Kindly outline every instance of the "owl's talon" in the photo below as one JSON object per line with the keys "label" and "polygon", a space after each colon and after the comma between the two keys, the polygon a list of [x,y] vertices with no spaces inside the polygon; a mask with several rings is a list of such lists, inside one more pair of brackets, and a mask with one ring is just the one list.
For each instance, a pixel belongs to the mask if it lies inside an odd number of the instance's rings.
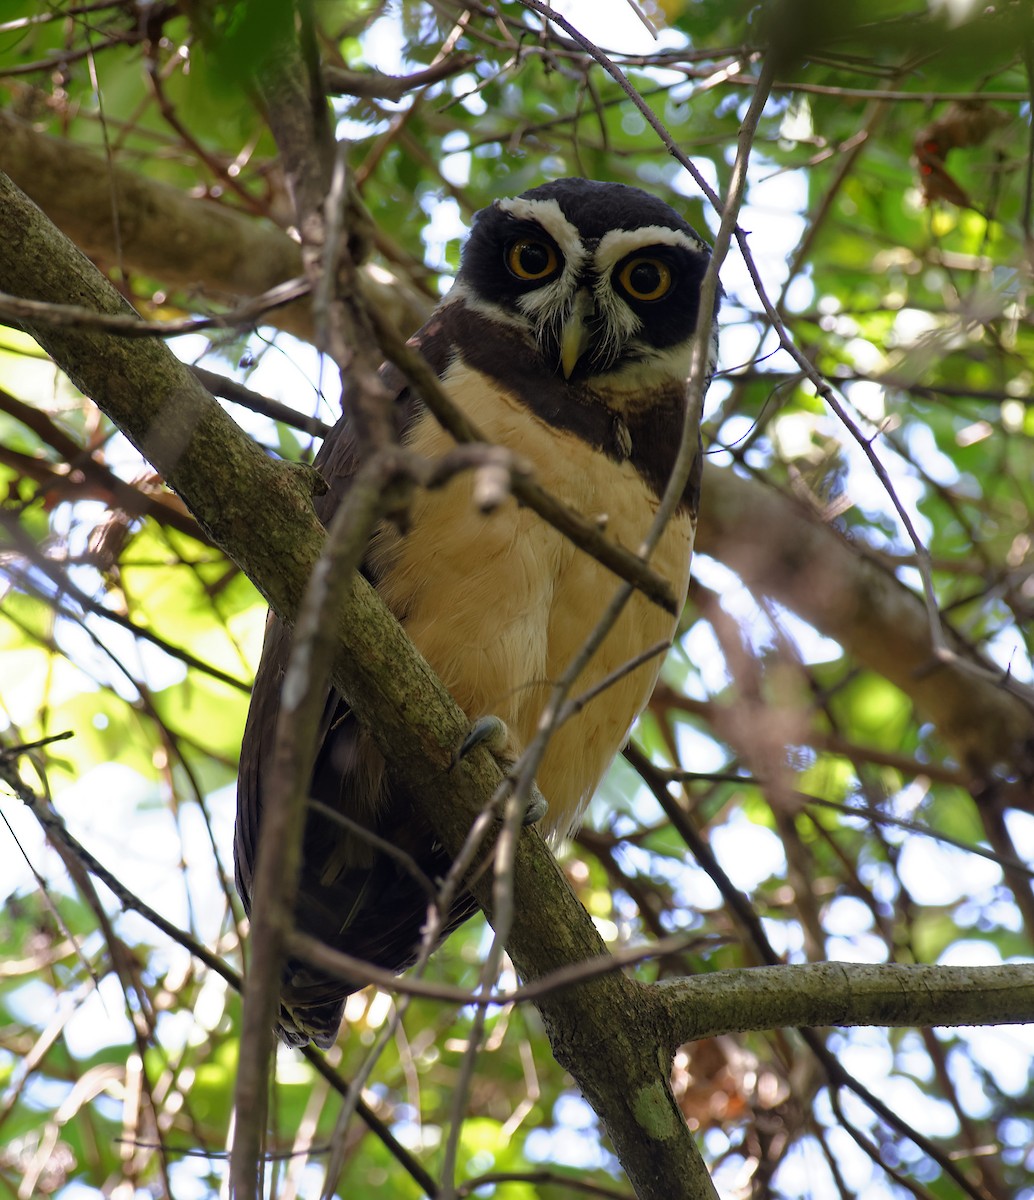
{"label": "owl's talon", "polygon": [[456,755],[457,762],[466,756],[479,746],[484,746],[498,757],[502,755],[506,748],[509,740],[509,731],[505,723],[497,716],[489,715],[478,718],[473,722]]}
{"label": "owl's talon", "polygon": [[522,819],[522,825],[529,826],[537,823],[548,813],[548,801],[533,780],[527,806]]}
{"label": "owl's talon", "polygon": [[[489,715],[475,719],[455,756],[454,765],[479,746],[483,746],[495,756],[504,772],[512,767],[513,759],[506,753],[511,741],[508,727],[498,716]],[[548,812],[548,803],[537,784],[533,782],[522,821],[523,826],[537,823]]]}

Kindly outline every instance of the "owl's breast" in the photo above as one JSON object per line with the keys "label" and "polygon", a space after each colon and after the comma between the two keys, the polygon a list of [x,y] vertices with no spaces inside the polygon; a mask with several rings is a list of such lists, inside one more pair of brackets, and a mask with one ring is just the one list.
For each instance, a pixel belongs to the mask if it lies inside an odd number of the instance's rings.
{"label": "owl's breast", "polygon": [[[507,722],[518,750],[532,738],[549,692],[600,619],[621,581],[512,497],[486,516],[472,503],[472,476],[468,472],[417,498],[405,536],[386,527],[379,531],[370,552],[379,592],[469,717],[494,713]],[[553,428],[495,383],[457,361],[443,377],[453,399],[492,442],[514,450],[532,463],[539,483],[570,506],[600,524],[622,545],[635,551],[648,530],[658,505],[656,494],[630,461],[615,461],[571,432]],[[537,776],[549,806],[543,832],[564,835],[577,819],[649,697],[664,655],[622,676],[555,733]],[[589,689],[643,651],[674,634],[676,619],[636,592],[574,685],[573,695]],[[691,515],[683,509],[672,519],[650,561],[681,599],[687,590],[693,531]],[[408,447],[433,461],[455,445],[431,415],[422,415],[406,437]]]}

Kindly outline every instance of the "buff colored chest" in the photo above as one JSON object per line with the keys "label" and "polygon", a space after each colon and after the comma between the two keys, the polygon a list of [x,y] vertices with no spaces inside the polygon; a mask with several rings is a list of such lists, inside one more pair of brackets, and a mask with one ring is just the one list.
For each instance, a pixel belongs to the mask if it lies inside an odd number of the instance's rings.
{"label": "buff colored chest", "polygon": [[[463,473],[442,489],[419,494],[405,537],[384,528],[370,549],[381,595],[469,717],[496,714],[507,723],[517,751],[532,738],[550,688],[592,631],[619,585],[617,578],[534,514],[510,499],[489,516],[482,515],[471,502],[471,473]],[[453,398],[491,441],[511,448],[534,463],[539,483],[589,518],[605,518],[608,533],[627,548],[636,549],[651,524],[658,501],[631,463],[612,461],[575,436],[552,429],[483,376],[457,362],[443,379]],[[555,733],[538,772],[538,784],[550,805],[543,832],[563,836],[574,824],[653,690],[662,655],[619,679]],[[674,634],[676,619],[636,592],[576,683],[573,694],[581,693],[642,651]],[[683,511],[672,519],[650,561],[682,599],[687,591],[693,532],[690,516]],[[406,441],[418,453],[434,460],[454,444],[430,415],[424,415]]]}

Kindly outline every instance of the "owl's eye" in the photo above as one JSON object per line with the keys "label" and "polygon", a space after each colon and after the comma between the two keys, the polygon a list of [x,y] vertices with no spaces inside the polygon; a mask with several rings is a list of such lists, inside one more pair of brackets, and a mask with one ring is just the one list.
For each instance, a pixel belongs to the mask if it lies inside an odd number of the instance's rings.
{"label": "owl's eye", "polygon": [[508,248],[506,254],[506,265],[513,275],[524,281],[535,281],[544,279],[555,271],[558,265],[558,254],[548,242],[525,238],[512,243]]}
{"label": "owl's eye", "polygon": [[672,284],[671,271],[665,263],[657,258],[643,257],[635,257],[626,262],[619,272],[618,281],[627,294],[634,300],[645,301],[652,301],[660,299],[670,291]]}

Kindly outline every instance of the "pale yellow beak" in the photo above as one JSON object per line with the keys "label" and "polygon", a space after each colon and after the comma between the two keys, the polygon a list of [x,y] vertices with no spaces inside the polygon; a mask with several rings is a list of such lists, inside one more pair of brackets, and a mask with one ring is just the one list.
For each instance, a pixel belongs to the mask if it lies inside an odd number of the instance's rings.
{"label": "pale yellow beak", "polygon": [[592,307],[592,298],[587,290],[581,288],[576,295],[574,306],[562,333],[561,342],[561,365],[565,378],[569,379],[575,367],[587,348],[589,337],[589,331],[585,319]]}

